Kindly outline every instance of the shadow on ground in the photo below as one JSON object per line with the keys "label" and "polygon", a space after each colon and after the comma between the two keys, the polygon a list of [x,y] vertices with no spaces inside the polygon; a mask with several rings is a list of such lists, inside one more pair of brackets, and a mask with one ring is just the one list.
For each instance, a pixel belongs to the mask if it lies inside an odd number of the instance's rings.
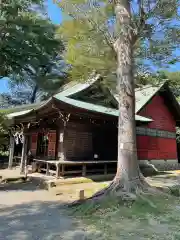
{"label": "shadow on ground", "polygon": [[77,224],[77,223],[73,218],[68,215],[64,206],[66,200],[62,202],[61,200],[50,195],[48,191],[42,190],[33,182],[27,182],[23,183],[9,183],[5,186],[1,186],[0,190],[0,240],[68,240],[84,240],[85,238],[86,232],[82,230],[82,226]]}
{"label": "shadow on ground", "polygon": [[39,240],[72,239],[76,239],[74,235],[71,239],[71,231],[73,227],[73,223],[71,219],[64,214],[59,204],[60,203],[44,202],[37,202],[30,203],[17,205],[10,207],[5,207],[2,209],[0,209],[0,239],[3,240],[9,239],[18,240]]}
{"label": "shadow on ground", "polygon": [[12,191],[10,190],[14,191],[16,190],[27,191],[35,191],[39,189],[46,189],[46,185],[42,182],[39,181],[35,179],[32,179],[24,182],[23,181],[21,182],[12,182],[4,183],[0,183],[0,191]]}

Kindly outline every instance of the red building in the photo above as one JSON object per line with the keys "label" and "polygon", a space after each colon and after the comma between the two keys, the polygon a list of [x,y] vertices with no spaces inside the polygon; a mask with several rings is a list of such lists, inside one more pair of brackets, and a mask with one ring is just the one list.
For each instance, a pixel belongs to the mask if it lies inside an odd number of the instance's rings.
{"label": "red building", "polygon": [[[11,126],[17,132],[20,126],[23,126],[24,135],[26,139],[26,151],[22,151],[22,155],[30,149],[35,161],[40,161],[47,164],[54,164],[61,167],[61,171],[57,168],[56,172],[57,176],[64,175],[64,167],[72,169],[74,165],[83,166],[87,174],[89,166],[89,172],[98,171],[98,168],[102,163],[106,174],[114,164],[115,167],[117,160],[117,120],[119,115],[117,97],[107,88],[103,87],[100,83],[101,79],[99,77],[83,84],[81,83],[68,85],[57,94],[56,94],[47,101],[36,107],[20,112],[7,115],[11,120]],[[169,87],[167,83],[157,86],[147,86],[136,89],[136,122],[137,142],[138,156],[141,163],[148,161],[158,166],[175,166],[178,162],[176,140],[176,126],[179,126],[180,114],[180,107]],[[73,169],[74,174],[79,173],[79,170]]]}
{"label": "red building", "polygon": [[[137,140],[138,156],[140,160],[150,160],[153,164],[158,165],[164,165],[177,166],[178,158],[177,154],[176,131],[176,126],[179,126],[179,105],[172,93],[167,83],[166,83],[158,87],[151,87],[146,90],[146,87],[138,92],[139,90],[136,91],[137,95],[142,95],[144,90],[146,93],[145,100],[146,102],[141,105],[143,106],[138,106],[136,113],[141,116],[147,117],[152,119],[153,121],[148,123],[142,128],[138,130]],[[143,97],[140,98],[143,99]]]}

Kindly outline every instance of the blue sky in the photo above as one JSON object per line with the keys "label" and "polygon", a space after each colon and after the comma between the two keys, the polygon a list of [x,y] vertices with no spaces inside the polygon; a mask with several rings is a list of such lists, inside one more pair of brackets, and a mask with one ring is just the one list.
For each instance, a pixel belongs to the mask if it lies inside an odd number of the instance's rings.
{"label": "blue sky", "polygon": [[62,20],[62,15],[60,10],[61,9],[57,7],[53,2],[53,0],[47,0],[47,4],[48,14],[52,22],[53,22],[57,24],[59,24]]}
{"label": "blue sky", "polygon": [[[53,0],[46,0],[47,9],[49,17],[53,23],[57,24],[61,23],[62,19],[62,14],[60,8],[57,7],[53,2]],[[5,79],[1,79],[0,82],[0,93],[2,92],[6,92],[8,91],[8,87],[7,80]],[[178,63],[171,67],[171,70],[174,71],[178,71],[180,68],[180,63]],[[178,54],[179,56],[179,53]]]}

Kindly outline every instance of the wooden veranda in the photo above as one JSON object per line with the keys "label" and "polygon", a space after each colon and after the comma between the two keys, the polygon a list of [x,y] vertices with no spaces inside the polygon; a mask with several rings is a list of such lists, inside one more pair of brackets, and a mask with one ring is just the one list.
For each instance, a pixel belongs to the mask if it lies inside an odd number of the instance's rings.
{"label": "wooden veranda", "polygon": [[[106,175],[113,172],[115,168],[109,166],[113,164],[114,166],[117,162],[116,160],[104,161],[61,161],[51,160],[33,159],[34,164],[35,163],[34,167],[34,171],[43,172],[47,173],[45,174],[48,175],[54,175],[57,177],[56,178],[68,176],[79,175],[84,177],[88,175],[97,174],[97,173]],[[54,166],[54,170],[52,170],[51,166]],[[73,169],[74,166],[79,168]],[[99,168],[96,167],[99,166]]]}

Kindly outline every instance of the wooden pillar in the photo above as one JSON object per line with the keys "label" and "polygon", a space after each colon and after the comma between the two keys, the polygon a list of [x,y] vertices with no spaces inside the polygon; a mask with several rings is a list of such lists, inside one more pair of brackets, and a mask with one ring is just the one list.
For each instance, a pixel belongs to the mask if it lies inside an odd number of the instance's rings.
{"label": "wooden pillar", "polygon": [[79,195],[79,200],[84,200],[85,199],[84,190],[80,190]]}
{"label": "wooden pillar", "polygon": [[26,134],[24,134],[24,139],[22,149],[21,161],[20,166],[20,173],[23,174],[25,170],[25,167],[27,155],[27,148],[28,138]]}
{"label": "wooden pillar", "polygon": [[82,169],[82,176],[85,177],[86,175],[86,164],[83,164]]}
{"label": "wooden pillar", "polygon": [[46,175],[49,175],[49,165],[47,161],[46,166]]}
{"label": "wooden pillar", "polygon": [[10,135],[10,140],[9,153],[9,157],[8,168],[11,169],[13,165],[14,150],[15,143],[14,138],[14,136],[12,135]]}
{"label": "wooden pillar", "polygon": [[56,166],[56,178],[59,178],[60,174],[60,165],[57,161]]}
{"label": "wooden pillar", "polygon": [[58,157],[59,161],[64,161],[66,160],[65,143],[64,138],[65,140],[65,133],[67,125],[68,121],[69,123],[70,114],[62,113],[59,111],[58,111],[60,116],[61,122],[60,126],[59,127],[58,149]]}
{"label": "wooden pillar", "polygon": [[65,154],[64,139],[65,130],[65,126],[61,128],[60,129],[59,133],[58,148],[58,160],[61,161],[65,161],[66,157]]}
{"label": "wooden pillar", "polygon": [[65,174],[65,166],[66,165],[62,164],[61,175],[64,176]]}
{"label": "wooden pillar", "polygon": [[107,164],[105,162],[104,167],[104,174],[107,175]]}
{"label": "wooden pillar", "polygon": [[25,156],[24,165],[24,170],[25,176],[27,179],[28,171],[27,158],[27,153]]}

